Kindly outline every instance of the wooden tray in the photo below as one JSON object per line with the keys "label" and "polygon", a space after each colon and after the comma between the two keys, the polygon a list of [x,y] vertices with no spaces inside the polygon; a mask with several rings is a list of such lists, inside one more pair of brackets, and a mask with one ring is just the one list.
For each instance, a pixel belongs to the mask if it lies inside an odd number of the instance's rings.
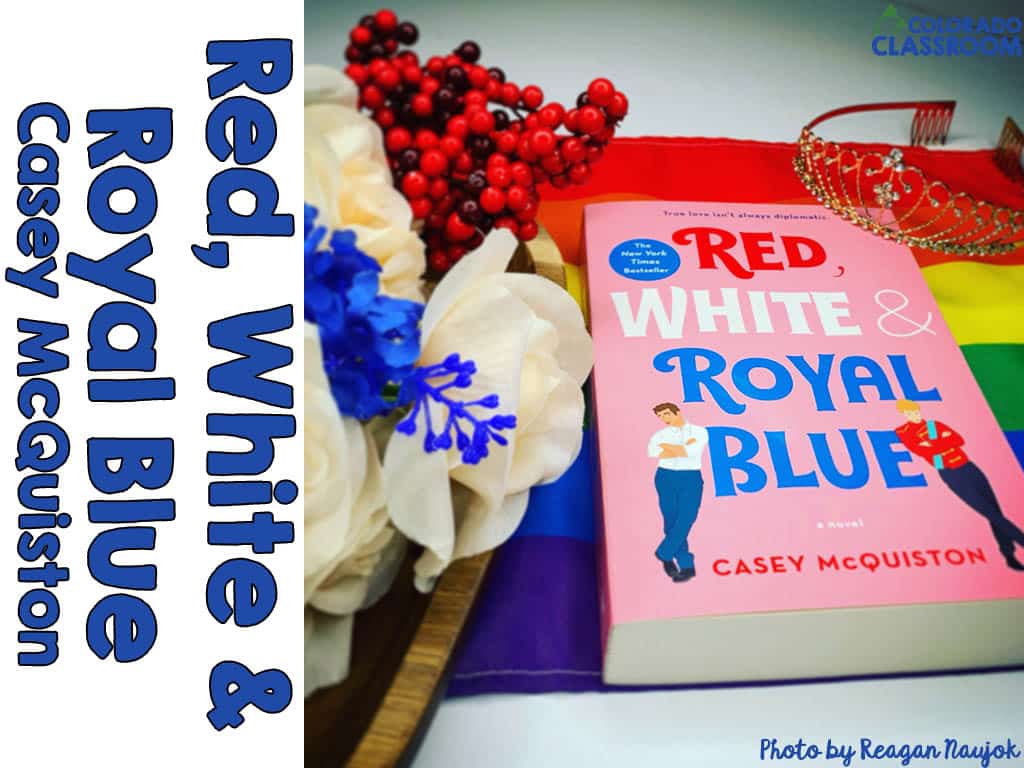
{"label": "wooden tray", "polygon": [[305,765],[362,768],[409,764],[442,695],[455,643],[467,619],[490,560],[491,553],[456,561],[447,569],[431,595],[420,594],[413,588],[412,565],[419,552],[408,555],[388,596],[356,617],[349,677],[339,685],[320,690],[305,701]]}
{"label": "wooden tray", "polygon": [[[356,615],[349,678],[335,686],[319,690],[305,701],[305,766],[367,768],[410,764],[446,688],[453,653],[485,577],[492,552],[451,563],[430,595],[419,594],[413,587],[412,566],[420,551],[412,546],[391,589],[376,605]],[[565,275],[560,253],[545,230],[526,248],[520,245],[509,267],[510,271],[535,272],[565,286]]]}

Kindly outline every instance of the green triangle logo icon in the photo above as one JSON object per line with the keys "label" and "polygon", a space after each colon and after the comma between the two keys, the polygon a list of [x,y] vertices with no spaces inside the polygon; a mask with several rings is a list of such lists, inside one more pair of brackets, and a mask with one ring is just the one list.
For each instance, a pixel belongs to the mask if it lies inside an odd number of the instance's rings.
{"label": "green triangle logo icon", "polygon": [[901,16],[893,3],[890,2],[883,11],[875,24],[874,33],[876,35],[883,34],[883,29],[888,30],[889,34],[896,33],[906,34],[908,31],[908,24]]}

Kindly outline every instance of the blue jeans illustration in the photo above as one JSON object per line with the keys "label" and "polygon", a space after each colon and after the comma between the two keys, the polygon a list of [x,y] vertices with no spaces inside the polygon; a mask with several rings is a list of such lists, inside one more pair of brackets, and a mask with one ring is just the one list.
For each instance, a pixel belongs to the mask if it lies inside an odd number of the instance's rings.
{"label": "blue jeans illustration", "polygon": [[1001,553],[1007,557],[1013,555],[1015,543],[1024,546],[1024,532],[1004,515],[986,476],[973,462],[968,462],[962,466],[954,469],[940,469],[939,473],[941,478],[958,497],[988,521]]}
{"label": "blue jeans illustration", "polygon": [[694,559],[688,544],[688,535],[697,517],[703,493],[703,479],[699,470],[672,470],[658,467],[655,477],[655,485],[663,518],[664,537],[654,554],[665,563],[674,559],[680,569],[689,569],[694,567]]}

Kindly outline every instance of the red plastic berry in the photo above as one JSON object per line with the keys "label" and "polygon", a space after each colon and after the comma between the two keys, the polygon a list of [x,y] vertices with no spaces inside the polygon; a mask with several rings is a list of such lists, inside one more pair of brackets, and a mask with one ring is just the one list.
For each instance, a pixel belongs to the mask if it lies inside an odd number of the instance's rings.
{"label": "red plastic berry", "polygon": [[464,147],[463,141],[459,137],[448,134],[441,138],[438,145],[440,150],[449,158],[455,158],[463,151]]}
{"label": "red plastic berry", "polygon": [[429,192],[430,199],[439,200],[445,197],[449,191],[449,183],[443,178],[433,179],[430,185]]}
{"label": "red plastic berry", "polygon": [[563,122],[566,129],[572,132],[576,132],[578,130],[579,110],[575,108],[567,110],[563,119]]}
{"label": "red plastic berry", "polygon": [[586,147],[580,139],[573,137],[569,137],[562,142],[560,148],[560,152],[567,162],[576,163],[583,161],[586,157]]}
{"label": "red plastic berry", "polygon": [[378,72],[374,79],[377,84],[386,92],[394,90],[401,82],[401,76],[398,70],[394,66],[389,66]]}
{"label": "red plastic berry", "polygon": [[473,158],[469,152],[464,151],[455,159],[455,170],[461,173],[468,173],[474,168]]}
{"label": "red plastic berry", "polygon": [[[454,209],[456,201],[452,194],[444,194],[438,201],[435,207],[436,212],[444,216],[446,216]],[[442,219],[442,227],[446,220]]]}
{"label": "red plastic berry", "polygon": [[522,160],[528,163],[534,161],[537,156],[531,147],[530,135],[525,134],[520,137],[517,148],[517,153]]}
{"label": "red plastic berry", "polygon": [[424,196],[410,201],[410,207],[414,218],[418,220],[426,219],[430,214],[433,208],[432,201]]}
{"label": "red plastic berry", "polygon": [[463,98],[464,104],[467,109],[472,106],[485,107],[487,103],[487,98],[485,93],[480,90],[471,90],[466,93]]}
{"label": "red plastic berry", "polygon": [[590,83],[587,90],[587,95],[590,103],[598,107],[603,107],[609,104],[615,92],[614,86],[607,78],[597,78]]}
{"label": "red plastic berry", "polygon": [[506,83],[501,86],[501,94],[500,99],[506,106],[513,106],[518,102],[520,95],[519,87],[514,84],[510,83]]}
{"label": "red plastic berry", "polygon": [[515,151],[518,141],[516,134],[511,131],[502,131],[494,137],[497,149],[503,155],[510,155]]}
{"label": "red plastic berry", "polygon": [[361,100],[363,105],[374,111],[384,105],[385,100],[384,95],[380,88],[375,85],[368,85],[361,91]]}
{"label": "red plastic berry", "polygon": [[522,222],[531,221],[537,217],[538,209],[538,205],[534,200],[530,199],[527,203],[516,215],[517,219]]}
{"label": "red plastic berry", "polygon": [[588,134],[595,134],[605,127],[605,119],[603,113],[598,108],[591,105],[586,105],[579,110],[578,123],[579,130]]}
{"label": "red plastic berry", "polygon": [[510,169],[514,183],[524,187],[532,186],[533,178],[529,165],[524,162],[519,161],[511,164]]}
{"label": "red plastic berry", "polygon": [[472,114],[468,121],[470,130],[475,134],[484,135],[488,134],[494,130],[495,121],[493,115],[485,110]]}
{"label": "red plastic berry", "polygon": [[[487,171],[487,181],[492,187],[501,188],[508,187],[512,181],[511,170],[504,164],[499,163],[490,165]],[[501,155],[494,155],[493,158],[504,157]]]}
{"label": "red plastic berry", "polygon": [[451,263],[448,259],[447,254],[442,250],[434,250],[429,253],[428,259],[431,269],[437,272],[443,272],[450,268]]}
{"label": "red plastic berry", "polygon": [[478,66],[473,66],[468,69],[468,78],[471,85],[474,89],[482,89],[486,87],[489,77],[485,68]]}
{"label": "red plastic berry", "polygon": [[557,144],[557,140],[553,132],[547,128],[539,128],[532,133],[530,140],[530,145],[532,149],[537,155],[542,156],[550,155],[556,148]]}
{"label": "red plastic berry", "polygon": [[525,208],[529,201],[529,193],[525,187],[518,185],[513,185],[506,191],[506,202],[509,209],[515,212],[521,211]]}
{"label": "red plastic berry", "polygon": [[504,216],[496,219],[493,226],[496,228],[509,230],[514,235],[518,235],[519,231],[519,223],[515,217],[511,216]]}
{"label": "red plastic berry", "polygon": [[395,116],[393,110],[385,107],[377,110],[374,114],[374,119],[382,129],[388,129],[395,125]]}
{"label": "red plastic berry", "polygon": [[426,176],[422,173],[418,171],[410,171],[402,178],[401,187],[403,194],[408,198],[417,198],[427,195],[429,188],[429,182]]}
{"label": "red plastic berry", "polygon": [[369,79],[369,72],[365,66],[361,64],[354,63],[347,66],[344,73],[359,87],[365,85]]}
{"label": "red plastic berry", "polygon": [[393,154],[398,152],[411,146],[412,140],[411,132],[403,127],[397,126],[388,130],[385,136],[385,146],[388,152]]}
{"label": "red plastic berry", "polygon": [[426,68],[429,73],[435,77],[436,77],[442,74],[445,68],[444,58],[437,56],[431,56],[426,63]]}
{"label": "red plastic berry", "polygon": [[616,91],[606,108],[607,115],[615,119],[620,119],[626,115],[628,111],[628,100],[625,94]]}
{"label": "red plastic berry", "polygon": [[521,240],[526,241],[534,239],[538,235],[539,228],[535,221],[527,221],[520,223],[519,228],[518,235]]}
{"label": "red plastic berry", "polygon": [[522,89],[520,97],[524,106],[530,109],[536,109],[542,104],[544,96],[542,91],[537,85],[528,85]]}
{"label": "red plastic berry", "polygon": [[414,95],[410,102],[413,113],[423,118],[433,113],[433,106],[431,97],[422,93]]}
{"label": "red plastic berry", "polygon": [[466,117],[460,116],[455,116],[449,120],[446,127],[447,133],[460,138],[465,138],[469,131],[469,123]]}
{"label": "red plastic berry", "polygon": [[561,123],[564,117],[565,111],[563,107],[556,103],[545,105],[539,112],[539,120],[541,125],[550,128],[557,128]]}
{"label": "red plastic berry", "polygon": [[414,144],[417,149],[424,150],[431,149],[437,147],[439,140],[438,136],[434,131],[427,129],[421,129],[416,132],[414,140]]}
{"label": "red plastic berry", "polygon": [[571,181],[576,184],[583,184],[590,178],[590,166],[586,163],[576,163],[570,167],[568,174]]}
{"label": "red plastic berry", "polygon": [[562,173],[566,167],[560,154],[556,152],[551,153],[541,159],[541,167],[550,174],[554,175]]}
{"label": "red plastic berry", "polygon": [[401,71],[402,78],[407,84],[417,85],[422,81],[423,77],[422,69],[415,65],[405,65]]}
{"label": "red plastic berry", "polygon": [[360,47],[368,46],[373,41],[373,33],[370,28],[363,26],[355,26],[350,33],[350,39],[353,45]]}
{"label": "red plastic berry", "polygon": [[385,34],[393,32],[398,28],[398,19],[395,13],[389,9],[380,9],[374,16],[374,29],[378,32]]}
{"label": "red plastic berry", "polygon": [[426,95],[430,96],[440,89],[441,85],[439,80],[435,77],[427,76],[422,79],[419,85],[420,92]]}
{"label": "red plastic berry", "polygon": [[451,241],[460,242],[469,239],[475,231],[475,229],[462,220],[457,213],[451,213],[448,217],[445,226],[445,234]]}
{"label": "red plastic berry", "polygon": [[420,168],[427,176],[434,177],[439,176],[447,170],[448,166],[448,160],[444,153],[437,149],[429,149],[424,151],[420,158]]}
{"label": "red plastic berry", "polygon": [[480,205],[483,210],[491,214],[496,214],[504,208],[506,200],[505,195],[502,191],[492,186],[484,188],[480,195]]}

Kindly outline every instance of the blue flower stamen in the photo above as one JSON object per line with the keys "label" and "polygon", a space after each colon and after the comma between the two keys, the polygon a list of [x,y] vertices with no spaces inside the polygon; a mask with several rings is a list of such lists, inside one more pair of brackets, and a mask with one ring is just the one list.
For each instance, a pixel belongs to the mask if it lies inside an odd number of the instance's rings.
{"label": "blue flower stamen", "polygon": [[[481,419],[471,409],[495,410],[501,405],[498,394],[490,394],[474,400],[464,401],[455,399],[445,393],[454,388],[465,388],[471,385],[477,367],[472,360],[462,360],[458,354],[451,354],[442,363],[416,368],[402,385],[403,393],[399,398],[414,403],[409,413],[395,428],[406,435],[415,435],[420,410],[424,411],[425,433],[423,443],[425,451],[447,450],[454,446],[460,451],[464,464],[476,464],[489,455],[488,443],[492,440],[503,447],[508,444],[507,438],[499,433],[517,426],[514,414],[495,414]],[[431,402],[446,411],[444,426],[435,433],[431,414]]]}

